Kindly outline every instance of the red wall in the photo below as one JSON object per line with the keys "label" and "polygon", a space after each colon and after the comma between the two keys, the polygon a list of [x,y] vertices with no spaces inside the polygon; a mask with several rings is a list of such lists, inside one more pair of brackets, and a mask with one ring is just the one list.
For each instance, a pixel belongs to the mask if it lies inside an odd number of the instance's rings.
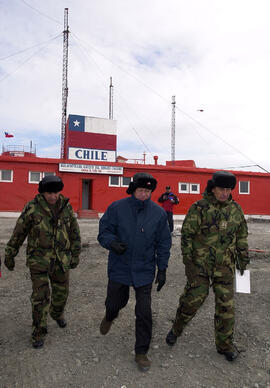
{"label": "red wall", "polygon": [[[0,156],[0,170],[13,170],[13,183],[0,182],[0,211],[21,211],[25,204],[37,194],[38,190],[38,185],[28,183],[28,177],[29,171],[54,172],[62,178],[64,183],[64,187],[63,194],[68,197],[75,211],[78,211],[82,206],[82,180],[87,179],[91,180],[91,208],[101,213],[105,211],[108,205],[113,201],[127,196],[126,191],[127,187],[109,187],[109,176],[105,174],[89,174],[81,173],[59,172],[59,163],[61,162],[77,164],[76,162],[68,160],[37,158],[26,158],[20,157]],[[170,185],[172,190],[179,198],[180,202],[174,209],[174,214],[185,214],[193,202],[200,199],[207,183],[215,170],[178,166],[140,165],[137,164],[117,163],[117,166],[123,167],[125,177],[132,176],[137,172],[144,171],[153,175],[158,181],[157,189],[152,193],[152,198],[156,203],[159,196],[164,192],[167,185]],[[264,215],[270,215],[270,174],[250,172],[234,172],[238,180],[250,181],[250,194],[239,194],[238,181],[236,187],[233,191],[233,197],[242,207],[245,214]],[[196,183],[200,185],[200,194],[192,194],[178,193],[178,182]],[[98,163],[101,165],[113,165],[113,163]],[[95,164],[90,162],[84,162],[84,164]]]}

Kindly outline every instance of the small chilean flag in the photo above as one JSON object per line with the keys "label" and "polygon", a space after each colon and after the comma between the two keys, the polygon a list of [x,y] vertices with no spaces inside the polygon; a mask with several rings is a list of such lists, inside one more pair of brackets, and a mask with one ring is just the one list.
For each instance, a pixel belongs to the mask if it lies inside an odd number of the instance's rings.
{"label": "small chilean flag", "polygon": [[7,132],[3,132],[5,133],[5,137],[8,138],[14,137],[15,136]]}

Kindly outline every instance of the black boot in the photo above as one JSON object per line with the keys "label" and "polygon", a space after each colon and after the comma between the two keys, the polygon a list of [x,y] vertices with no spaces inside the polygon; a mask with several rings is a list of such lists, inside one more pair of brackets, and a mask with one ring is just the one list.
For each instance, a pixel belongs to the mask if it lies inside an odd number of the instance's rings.
{"label": "black boot", "polygon": [[177,336],[174,334],[172,328],[167,335],[166,338],[166,342],[169,346],[173,346],[177,341]]}
{"label": "black boot", "polygon": [[65,328],[67,325],[67,321],[63,318],[59,318],[57,319],[56,320],[56,321],[59,327],[61,328]]}
{"label": "black boot", "polygon": [[32,343],[33,348],[38,349],[38,348],[42,348],[44,344],[44,340],[42,339],[38,340],[37,340]]}
{"label": "black boot", "polygon": [[239,353],[234,350],[228,351],[217,350],[217,351],[219,354],[223,354],[227,360],[228,361],[232,362],[233,361],[237,358]]}

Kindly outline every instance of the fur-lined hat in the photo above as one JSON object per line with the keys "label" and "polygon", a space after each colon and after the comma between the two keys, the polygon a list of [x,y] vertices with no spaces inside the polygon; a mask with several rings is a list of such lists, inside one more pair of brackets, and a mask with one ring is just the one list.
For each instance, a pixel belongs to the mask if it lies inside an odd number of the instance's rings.
{"label": "fur-lined hat", "polygon": [[236,183],[236,179],[235,175],[229,172],[225,171],[218,171],[213,174],[213,175],[211,180],[208,180],[206,188],[207,192],[211,192],[214,187],[230,188],[233,190],[235,187]]}
{"label": "fur-lined hat", "polygon": [[157,184],[157,180],[151,175],[147,173],[141,172],[140,173],[136,173],[133,177],[133,181],[131,181],[127,190],[127,194],[131,194],[138,188],[145,188],[150,190],[153,192],[155,189]]}
{"label": "fur-lined hat", "polygon": [[39,185],[38,189],[39,193],[50,192],[56,193],[62,191],[64,186],[62,179],[60,177],[53,175],[47,175],[49,176],[45,176],[39,183]]}

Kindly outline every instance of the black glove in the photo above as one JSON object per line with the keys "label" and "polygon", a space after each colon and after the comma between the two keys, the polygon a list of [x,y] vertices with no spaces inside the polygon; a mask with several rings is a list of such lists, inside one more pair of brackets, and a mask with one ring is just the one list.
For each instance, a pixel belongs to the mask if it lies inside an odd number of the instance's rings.
{"label": "black glove", "polygon": [[9,271],[13,271],[15,266],[15,261],[13,257],[5,257],[4,263],[6,267],[7,267]]}
{"label": "black glove", "polygon": [[124,243],[119,241],[113,240],[110,245],[110,249],[115,253],[120,255],[124,254],[128,247],[128,244]]}
{"label": "black glove", "polygon": [[165,284],[166,282],[166,269],[162,270],[158,269],[157,275],[156,277],[155,284],[158,283],[157,290],[158,291],[160,291]]}
{"label": "black glove", "polygon": [[243,275],[245,270],[246,270],[246,265],[242,264],[243,263],[238,263],[238,260],[236,263],[236,267],[240,272],[241,276]]}
{"label": "black glove", "polygon": [[79,263],[79,257],[72,257],[70,263],[70,269],[73,269],[77,267]]}

